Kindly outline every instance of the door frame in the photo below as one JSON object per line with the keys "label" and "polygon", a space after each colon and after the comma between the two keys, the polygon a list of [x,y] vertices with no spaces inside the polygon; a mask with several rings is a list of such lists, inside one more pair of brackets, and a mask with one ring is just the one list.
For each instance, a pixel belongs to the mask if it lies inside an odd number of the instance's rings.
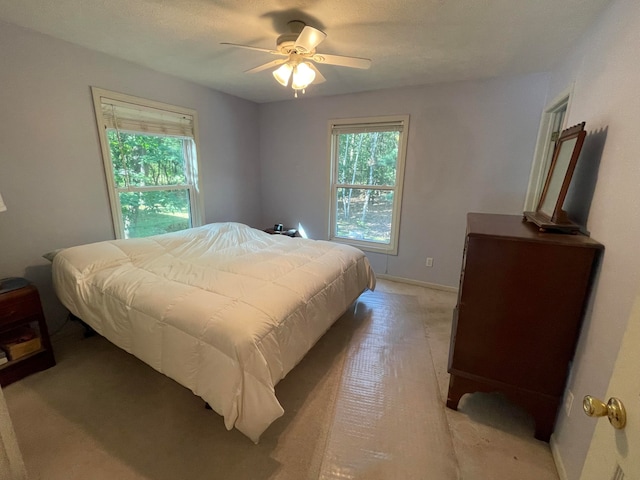
{"label": "door frame", "polygon": [[573,94],[574,84],[573,84],[553,99],[544,109],[541,118],[536,146],[532,163],[527,191],[524,204],[523,211],[536,211],[546,178],[546,174],[549,166],[548,161],[554,122],[555,118],[561,111],[565,111],[563,122],[559,128],[563,129],[569,114]]}

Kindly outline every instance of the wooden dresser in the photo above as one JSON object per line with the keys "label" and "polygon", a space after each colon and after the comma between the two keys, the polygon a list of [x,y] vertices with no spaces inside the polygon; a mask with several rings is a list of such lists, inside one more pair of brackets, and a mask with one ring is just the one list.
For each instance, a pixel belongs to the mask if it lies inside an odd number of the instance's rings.
{"label": "wooden dresser", "polygon": [[467,229],[457,306],[454,311],[448,368],[450,378],[447,406],[456,410],[462,394],[476,392],[500,392],[534,416],[536,438],[548,441],[562,400],[570,363],[573,356],[596,265],[604,246],[586,236],[556,233],[541,233],[534,224],[524,222],[521,216],[469,213],[467,219]]}

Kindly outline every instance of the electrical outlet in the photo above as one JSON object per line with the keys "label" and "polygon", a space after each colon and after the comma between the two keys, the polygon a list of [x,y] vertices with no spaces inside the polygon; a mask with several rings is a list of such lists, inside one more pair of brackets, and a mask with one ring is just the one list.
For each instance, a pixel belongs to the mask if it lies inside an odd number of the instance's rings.
{"label": "electrical outlet", "polygon": [[432,267],[433,265],[433,258],[431,257],[427,257],[426,259],[425,266],[428,267]]}
{"label": "electrical outlet", "polygon": [[569,389],[566,394],[564,406],[566,415],[568,417],[570,416],[572,405],[574,398],[573,394]]}

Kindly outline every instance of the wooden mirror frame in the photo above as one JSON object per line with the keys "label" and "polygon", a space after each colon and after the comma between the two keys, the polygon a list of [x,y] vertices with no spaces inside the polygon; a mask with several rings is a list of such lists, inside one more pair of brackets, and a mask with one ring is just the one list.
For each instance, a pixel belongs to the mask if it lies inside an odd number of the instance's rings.
{"label": "wooden mirror frame", "polygon": [[571,180],[586,134],[584,130],[585,122],[562,131],[556,143],[552,160],[536,212],[524,212],[525,219],[535,223],[542,230],[557,230],[565,232],[575,232],[580,230],[580,226],[571,221],[562,208]]}

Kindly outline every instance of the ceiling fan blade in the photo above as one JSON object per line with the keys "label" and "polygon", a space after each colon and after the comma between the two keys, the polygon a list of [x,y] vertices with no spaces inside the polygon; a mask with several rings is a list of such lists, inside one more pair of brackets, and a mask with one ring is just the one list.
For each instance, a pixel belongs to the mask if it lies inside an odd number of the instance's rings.
{"label": "ceiling fan blade", "polygon": [[240,48],[252,50],[259,51],[276,55],[284,55],[277,50],[273,50],[257,47],[245,45],[231,43],[225,42],[221,42],[221,45],[226,45]]}
{"label": "ceiling fan blade", "polygon": [[277,59],[251,69],[244,72],[245,73],[255,73],[266,70],[273,67],[280,65],[288,61],[288,60],[289,59],[286,58],[282,59]]}
{"label": "ceiling fan blade", "polygon": [[305,53],[312,52],[326,37],[325,33],[317,29],[310,26],[305,26],[298,37],[295,42],[295,47],[298,53]]}
{"label": "ceiling fan blade", "polygon": [[364,58],[322,54],[316,54],[311,57],[313,61],[322,64],[341,66],[363,69],[368,69],[371,65],[371,60]]}
{"label": "ceiling fan blade", "polygon": [[327,80],[326,79],[320,72],[312,63],[308,62],[308,64],[313,71],[314,71],[316,75],[314,81],[311,83],[316,84],[323,83]]}

